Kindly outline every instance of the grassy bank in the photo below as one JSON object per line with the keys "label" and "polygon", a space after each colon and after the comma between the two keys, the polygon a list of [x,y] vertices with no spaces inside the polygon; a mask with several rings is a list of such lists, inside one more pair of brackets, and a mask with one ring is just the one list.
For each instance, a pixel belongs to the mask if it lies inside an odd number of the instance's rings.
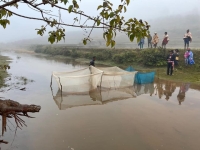
{"label": "grassy bank", "polygon": [[3,68],[4,65],[8,65],[9,63],[10,62],[6,60],[9,60],[9,58],[5,56],[1,56],[0,54],[0,89],[3,85],[4,87],[5,81],[5,79],[8,75],[6,69]]}
{"label": "grassy bank", "polygon": [[130,65],[134,67],[137,70],[144,72],[154,70],[152,71],[156,71],[156,75],[160,78],[164,79],[180,81],[189,82],[200,84],[200,50],[196,49],[197,50],[192,50],[194,54],[194,59],[196,64],[192,66],[185,66],[184,62],[184,58],[183,56],[185,51],[181,48],[179,54],[180,55],[179,59],[179,66],[175,68],[174,72],[174,76],[166,76],[166,57],[170,49],[165,50],[161,48],[155,49],[147,49],[143,50],[135,49],[96,49],[76,48],[64,46],[45,46],[41,45],[35,47],[34,50],[36,53],[40,53],[47,54],[51,57],[58,59],[69,60],[76,64],[76,63],[89,64],[90,59],[95,55],[97,60],[96,63],[97,65],[118,66],[124,69]]}

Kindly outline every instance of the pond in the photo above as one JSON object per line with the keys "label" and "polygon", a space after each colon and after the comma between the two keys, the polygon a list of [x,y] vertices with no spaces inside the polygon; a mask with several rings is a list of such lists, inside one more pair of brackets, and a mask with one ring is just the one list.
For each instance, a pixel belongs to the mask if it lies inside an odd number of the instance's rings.
{"label": "pond", "polygon": [[[156,79],[154,84],[140,85],[135,85],[131,88],[116,90],[98,90],[79,95],[71,95],[63,93],[62,98],[55,80],[53,80],[53,87],[51,92],[50,84],[52,71],[69,71],[86,67],[82,65],[72,64],[69,62],[61,62],[41,56],[11,52],[1,52],[2,55],[8,56],[13,60],[10,65],[11,69],[7,71],[11,74],[10,79],[6,82],[12,86],[8,87],[0,93],[0,97],[14,100],[22,104],[31,104],[40,105],[41,109],[39,113],[28,114],[36,118],[31,118],[21,117],[26,122],[27,126],[17,130],[15,135],[15,125],[14,120],[10,119],[7,130],[1,138],[9,143],[0,145],[2,150],[12,149],[27,150],[104,150],[116,150],[167,150],[171,149],[180,150],[186,149],[195,150],[199,149],[200,145],[200,97],[200,87],[187,83],[179,83],[161,80]],[[27,83],[18,83],[19,79],[26,80]],[[20,88],[25,88],[25,90],[20,90]]]}

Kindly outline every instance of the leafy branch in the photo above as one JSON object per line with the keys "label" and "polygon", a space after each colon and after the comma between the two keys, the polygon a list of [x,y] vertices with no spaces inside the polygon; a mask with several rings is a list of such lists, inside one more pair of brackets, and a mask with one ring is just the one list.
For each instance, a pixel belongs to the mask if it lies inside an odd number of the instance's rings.
{"label": "leafy branch", "polygon": [[[88,36],[82,40],[86,46],[87,41],[91,41],[90,38],[93,29],[98,28],[103,29],[103,37],[105,40],[107,46],[115,47],[115,42],[115,38],[118,32],[122,32],[126,33],[131,42],[136,38],[138,42],[142,38],[148,35],[149,26],[147,22],[143,22],[142,20],[138,20],[135,18],[130,18],[127,22],[124,18],[123,13],[126,13],[130,0],[120,0],[121,2],[115,10],[113,8],[113,4],[108,0],[104,0],[102,4],[97,7],[99,14],[97,17],[93,17],[84,13],[84,11],[80,9],[77,0],[42,0],[42,2],[35,0],[15,0],[11,1],[7,0],[4,0],[2,5],[0,5],[0,24],[4,28],[11,23],[8,18],[14,15],[20,17],[35,20],[42,21],[46,24],[37,29],[37,35],[43,36],[47,31],[47,27],[51,27],[53,29],[48,32],[49,36],[48,40],[52,45],[54,42],[58,42],[65,39],[65,31],[64,27],[67,26],[79,28],[91,28]],[[28,5],[29,8],[38,12],[41,14],[41,17],[39,18],[28,16],[24,14],[20,14],[16,11],[12,11],[7,7],[15,7],[19,11],[18,4],[19,3]],[[73,24],[66,23],[62,21],[60,10],[66,11],[70,14],[72,13],[81,17],[75,17]],[[58,16],[53,15],[51,10],[43,10],[44,6],[50,6],[55,9],[58,9]],[[93,25],[87,25],[88,20],[93,21]],[[81,24],[81,18],[86,18],[85,22]],[[63,4],[68,7],[59,6],[59,4]]]}

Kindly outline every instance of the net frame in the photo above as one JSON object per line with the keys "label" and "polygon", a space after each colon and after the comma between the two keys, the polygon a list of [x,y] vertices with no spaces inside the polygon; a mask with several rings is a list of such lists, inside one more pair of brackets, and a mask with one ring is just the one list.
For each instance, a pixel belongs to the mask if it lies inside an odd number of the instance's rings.
{"label": "net frame", "polygon": [[[68,90],[70,90],[70,88],[74,88],[75,89],[74,92],[83,92],[93,90],[98,87],[101,83],[102,76],[104,72],[92,66],[90,66],[85,68],[84,68],[73,71],[61,71],[63,72],[54,71],[52,72],[51,79],[50,87],[52,87],[52,78],[54,77],[57,82],[58,86],[62,93],[63,89],[65,92],[68,85],[69,86]],[[74,81],[74,86],[72,82],[70,80],[71,84],[66,82],[68,78],[69,79],[73,81]],[[82,85],[85,84],[85,87],[82,86],[82,89],[80,89],[81,84]],[[82,74],[80,75],[74,75],[76,74]],[[71,92],[73,93],[73,89]],[[82,79],[84,80],[81,80]],[[80,91],[77,91],[78,90]]]}
{"label": "net frame", "polygon": [[129,87],[134,85],[134,82],[135,76],[138,71],[136,71],[130,72],[122,69],[116,66],[112,67],[98,67],[98,69],[103,71],[102,80],[101,79],[101,84],[100,86],[104,88],[120,88]]}

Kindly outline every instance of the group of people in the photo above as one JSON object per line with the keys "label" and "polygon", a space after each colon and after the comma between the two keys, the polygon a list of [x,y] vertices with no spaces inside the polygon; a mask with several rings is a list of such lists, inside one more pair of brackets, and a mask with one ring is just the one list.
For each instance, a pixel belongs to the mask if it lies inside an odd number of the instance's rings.
{"label": "group of people", "polygon": [[[153,38],[150,33],[147,38],[148,42],[148,48],[153,48],[151,47],[157,48],[157,46],[159,42],[159,38],[156,32],[155,31]],[[189,44],[192,40],[192,35],[190,31],[189,32],[189,28],[184,35],[183,39],[184,41],[184,48],[187,49],[189,48]],[[167,45],[169,41],[169,37],[167,32],[165,32],[163,37],[162,44],[162,48],[166,48],[166,44]],[[143,49],[144,44],[145,40],[145,38],[141,38],[138,44],[138,46],[141,48],[139,49]]]}
{"label": "group of people", "polygon": [[[159,38],[156,32],[155,32],[153,37],[152,38],[151,34],[149,34],[147,40],[148,38],[148,48],[152,48],[152,45],[155,49],[156,48],[158,43],[159,43]],[[166,48],[166,44],[167,45],[169,41],[169,37],[166,31],[164,34],[164,35],[162,43],[162,48]],[[140,45],[140,49],[143,49],[143,45],[144,45],[145,38],[141,38],[138,44],[139,47]]]}
{"label": "group of people", "polygon": [[[180,50],[177,49],[169,51],[169,55],[167,57],[167,75],[173,75],[174,66],[178,66],[179,56],[179,51]],[[191,65],[195,64],[193,57],[193,53],[189,47],[188,47],[184,54],[185,61],[185,65]]]}
{"label": "group of people", "polygon": [[193,57],[193,53],[189,47],[185,52],[184,56],[185,60],[185,65],[191,65],[195,64]]}

